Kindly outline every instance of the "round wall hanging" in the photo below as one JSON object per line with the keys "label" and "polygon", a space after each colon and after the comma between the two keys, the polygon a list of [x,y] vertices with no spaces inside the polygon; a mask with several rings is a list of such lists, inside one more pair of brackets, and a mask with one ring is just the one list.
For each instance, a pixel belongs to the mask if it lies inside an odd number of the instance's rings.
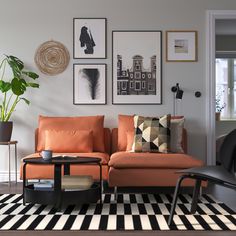
{"label": "round wall hanging", "polygon": [[40,71],[45,74],[50,75],[56,75],[62,73],[67,67],[69,63],[70,57],[69,53],[67,49],[62,43],[55,41],[51,40],[51,41],[44,42],[44,43],[40,45],[35,54],[35,62]]}

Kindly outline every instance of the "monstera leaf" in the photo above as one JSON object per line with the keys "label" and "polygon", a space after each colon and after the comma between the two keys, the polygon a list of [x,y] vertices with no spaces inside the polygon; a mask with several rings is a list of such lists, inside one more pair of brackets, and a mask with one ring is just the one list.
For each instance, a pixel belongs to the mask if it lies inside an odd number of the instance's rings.
{"label": "monstera leaf", "polygon": [[18,80],[17,78],[14,78],[11,83],[12,88],[12,92],[16,95],[19,96],[23,94],[25,94],[23,93],[27,90],[26,89],[27,84],[25,80],[23,79]]}

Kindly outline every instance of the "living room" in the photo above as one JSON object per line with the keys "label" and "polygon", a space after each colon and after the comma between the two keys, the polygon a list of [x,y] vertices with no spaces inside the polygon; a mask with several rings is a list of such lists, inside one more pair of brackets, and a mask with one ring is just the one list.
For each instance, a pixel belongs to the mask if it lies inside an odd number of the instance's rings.
{"label": "living room", "polygon": [[[234,116],[216,121],[215,55],[234,55],[235,51],[216,53],[217,20],[226,19],[236,20],[236,0],[95,0],[40,0],[0,0],[1,5],[0,24],[1,33],[0,48],[0,100],[1,104],[0,137],[0,153],[1,157],[0,176],[0,234],[32,233],[67,234],[79,233],[83,235],[98,234],[150,234],[159,233],[168,235],[184,233],[191,235],[216,233],[230,235],[236,230],[235,176],[228,169],[233,166],[232,141],[226,142],[231,136],[226,137],[222,145],[221,157],[226,153],[230,160],[226,163],[217,163],[216,150],[217,128],[221,128],[220,134],[228,134],[234,130]],[[225,167],[228,172],[219,180],[208,175],[202,175],[202,168],[214,166],[213,172]],[[66,181],[78,188],[90,184],[90,191],[61,191]],[[9,138],[3,130],[3,122],[13,125]],[[179,192],[175,188],[181,177],[188,178]],[[233,182],[221,181],[226,175]],[[46,189],[51,183],[55,191]],[[197,168],[192,172],[177,172]],[[229,110],[227,103],[224,111]],[[63,178],[70,175],[75,178]]]}

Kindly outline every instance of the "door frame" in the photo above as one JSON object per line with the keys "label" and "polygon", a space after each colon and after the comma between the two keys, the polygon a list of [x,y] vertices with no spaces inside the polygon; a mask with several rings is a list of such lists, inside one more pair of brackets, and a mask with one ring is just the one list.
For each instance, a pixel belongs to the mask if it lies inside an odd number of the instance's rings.
{"label": "door frame", "polygon": [[207,143],[207,165],[216,165],[216,158],[215,151],[216,153],[215,130],[215,126],[216,128],[215,121],[215,21],[218,19],[236,19],[236,10],[208,10],[206,20],[207,18],[206,29],[206,121]]}

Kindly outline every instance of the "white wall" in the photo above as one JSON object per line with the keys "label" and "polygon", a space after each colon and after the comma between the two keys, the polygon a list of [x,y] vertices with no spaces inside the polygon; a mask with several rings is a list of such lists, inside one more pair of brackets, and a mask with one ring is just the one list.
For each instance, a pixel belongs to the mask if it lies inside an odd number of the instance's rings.
{"label": "white wall", "polygon": [[[57,116],[89,115],[102,114],[106,115],[105,126],[110,127],[117,126],[117,114],[130,114],[159,115],[173,112],[173,96],[170,89],[178,81],[185,92],[182,102],[179,106],[179,112],[186,117],[186,125],[189,135],[189,153],[205,161],[206,151],[205,100],[205,40],[206,10],[227,9],[236,9],[236,0],[122,0],[0,0],[1,11],[0,18],[0,54],[13,54],[22,59],[29,68],[37,71],[40,75],[40,89],[29,92],[27,96],[31,101],[31,106],[20,105],[12,118],[14,123],[13,139],[19,140],[19,159],[25,155],[32,152],[34,147],[34,130],[37,126],[37,118],[39,114]],[[111,105],[112,95],[111,30],[163,30],[163,105]],[[73,63],[78,62],[91,63],[96,62],[101,63],[105,62],[108,66],[107,81],[108,105],[91,106],[73,105],[72,99]],[[74,60],[72,55],[73,45],[73,17],[106,17],[108,22],[108,39],[107,43],[108,53],[108,58],[103,60]],[[199,58],[198,62],[190,63],[165,63],[165,30],[182,30],[197,30],[199,36],[198,50]],[[65,72],[55,77],[45,76],[38,71],[33,60],[35,51],[40,44],[51,39],[58,40],[67,46],[71,56],[70,64]],[[0,168],[0,174],[7,170],[7,161],[6,150],[1,147],[0,152],[1,163]],[[198,90],[202,92],[202,98],[195,98],[193,93]]]}

